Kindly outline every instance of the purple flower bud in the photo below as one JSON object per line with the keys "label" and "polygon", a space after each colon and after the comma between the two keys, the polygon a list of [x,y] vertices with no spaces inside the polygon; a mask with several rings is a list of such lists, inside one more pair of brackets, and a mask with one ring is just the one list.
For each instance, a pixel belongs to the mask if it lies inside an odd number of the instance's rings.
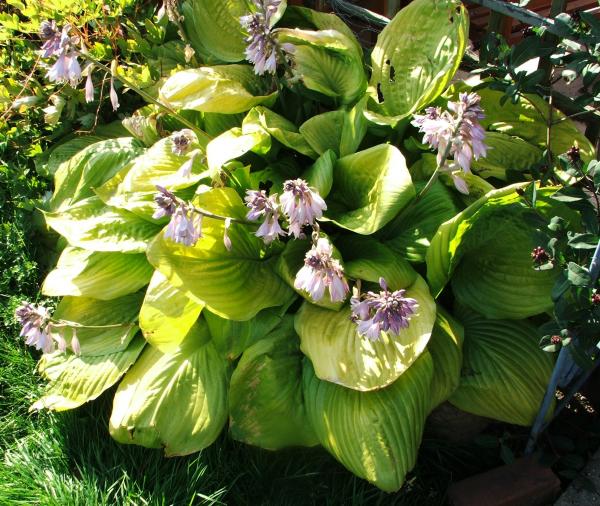
{"label": "purple flower bud", "polygon": [[114,85],[114,80],[111,76],[110,85],[110,87],[109,96],[113,110],[113,111],[117,111],[117,110],[120,106],[117,93],[116,92]]}
{"label": "purple flower bud", "polygon": [[172,216],[177,208],[177,199],[175,195],[160,185],[156,185],[158,192],[154,196],[154,201],[157,208],[152,217],[154,219],[159,219],[165,216]]}
{"label": "purple flower bud", "polygon": [[382,331],[398,336],[401,330],[408,327],[411,318],[415,313],[418,307],[416,299],[405,297],[406,290],[389,291],[384,278],[380,278],[380,285],[382,289],[378,294],[370,291],[364,295],[362,301],[360,295],[353,296],[351,300],[351,306],[353,313],[353,320],[358,324],[358,333],[373,341],[378,340]]}
{"label": "purple flower bud", "polygon": [[92,66],[88,66],[88,72],[85,85],[85,99],[87,103],[93,102],[94,98],[94,87],[92,77]]}
{"label": "purple flower bud", "polygon": [[232,247],[232,243],[230,238],[228,234],[229,229],[231,226],[231,217],[230,219],[229,217],[225,219],[224,230],[224,234],[223,238],[224,244],[227,250],[231,251]]}
{"label": "purple flower bud", "polygon": [[345,278],[343,268],[337,259],[332,258],[333,250],[332,246],[326,238],[319,238],[316,244],[307,253],[305,257],[304,265],[298,272],[295,279],[294,285],[295,289],[307,291],[314,301],[318,301],[322,299],[326,288],[329,290],[330,300],[334,302],[344,301],[349,290],[348,284]]}
{"label": "purple flower bud", "polygon": [[308,183],[300,178],[295,180],[288,180],[283,184],[284,192],[280,198],[281,207],[289,222],[289,231],[296,238],[303,238],[302,227],[306,225],[313,226],[316,220],[321,218],[327,207],[325,202],[316,191],[309,188]]}

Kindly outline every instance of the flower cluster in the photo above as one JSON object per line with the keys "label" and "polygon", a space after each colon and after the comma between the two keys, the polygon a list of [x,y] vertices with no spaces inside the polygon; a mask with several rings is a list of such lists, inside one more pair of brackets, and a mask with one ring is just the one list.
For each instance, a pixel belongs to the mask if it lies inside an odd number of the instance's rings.
{"label": "flower cluster", "polygon": [[418,308],[418,302],[414,299],[405,297],[406,290],[390,291],[383,277],[379,279],[381,290],[378,294],[370,291],[363,295],[356,293],[351,299],[352,317],[358,326],[358,333],[372,341],[378,340],[382,331],[389,332],[395,336],[399,335],[400,331],[408,327],[411,318]]}
{"label": "flower cluster", "polygon": [[344,276],[344,271],[339,261],[333,258],[333,248],[330,242],[324,238],[319,238],[305,256],[304,265],[299,271],[296,276],[294,284],[295,288],[301,290],[308,292],[314,301],[318,301],[322,299],[326,288],[327,288],[332,302],[344,301],[349,290],[348,284]]}
{"label": "flower cluster", "polygon": [[[61,352],[66,351],[67,345],[66,341],[57,328],[52,328],[51,315],[47,308],[40,305],[36,305],[23,301],[19,307],[15,310],[15,317],[22,327],[20,334],[21,337],[25,337],[25,343],[36,348],[44,353],[50,353],[54,351],[56,344]],[[72,336],[70,344],[73,351],[78,354],[80,351],[80,346],[74,327],[72,330]]]}
{"label": "flower cluster", "polygon": [[254,69],[256,74],[261,75],[268,73],[275,74],[278,61],[278,53],[280,49],[273,35],[271,28],[271,23],[272,17],[276,12],[282,0],[253,0],[256,11],[240,18],[240,22],[244,30],[248,32],[248,36],[245,40],[248,45],[245,51],[247,60],[254,64]]}
{"label": "flower cluster", "polygon": [[262,216],[264,220],[256,235],[263,238],[266,243],[270,243],[281,235],[287,235],[278,223],[280,215],[285,216],[288,222],[288,232],[296,238],[304,238],[303,227],[308,226],[314,227],[316,220],[323,216],[323,211],[327,209],[326,203],[314,189],[310,188],[307,182],[301,179],[286,180],[283,185],[283,193],[278,198],[277,194],[268,196],[264,190],[249,190],[245,199],[247,205],[250,209],[247,215],[248,220],[255,221]]}
{"label": "flower cluster", "polygon": [[197,143],[197,136],[191,129],[184,129],[180,131],[174,132],[171,136],[172,146],[171,150],[173,154],[180,156],[184,156],[188,154],[192,155],[183,163],[178,172],[181,177],[186,178],[191,175],[192,170],[195,159],[200,155],[200,151],[198,149],[191,151],[194,143]]}
{"label": "flower cluster", "polygon": [[173,193],[161,186],[157,185],[156,187],[158,191],[153,198],[156,206],[156,210],[153,215],[153,219],[159,219],[166,216],[170,217],[170,221],[165,232],[165,238],[170,239],[174,242],[180,244],[187,246],[194,246],[202,235],[202,223],[203,215],[199,213],[192,207],[179,200]]}
{"label": "flower cluster", "polygon": [[42,21],[40,29],[40,36],[43,41],[42,50],[42,57],[47,58],[54,56],[58,57],[55,63],[48,71],[46,76],[51,82],[77,84],[81,78],[81,68],[77,58],[78,56],[77,45],[79,42],[79,37],[70,37],[71,26],[67,23],[62,30],[58,30],[55,20],[51,21]]}
{"label": "flower cluster", "polygon": [[257,231],[256,236],[261,237],[266,244],[270,244],[273,241],[286,234],[279,224],[280,212],[276,194],[270,196],[263,190],[248,190],[245,199],[246,204],[250,209],[246,217],[249,221],[255,221],[262,217],[265,219]]}
{"label": "flower cluster", "polygon": [[[41,49],[41,56],[46,59],[57,55],[57,59],[47,72],[46,76],[50,82],[63,83],[68,83],[75,87],[82,78],[82,70],[78,58],[80,54],[78,47],[80,40],[79,36],[71,36],[70,33],[72,28],[70,24],[65,24],[61,30],[58,29],[56,21],[42,21],[40,28],[40,37],[43,42]],[[94,85],[92,77],[93,64],[86,66],[87,75],[84,90],[85,99],[87,103],[94,101]],[[120,106],[114,84],[114,78],[111,77],[110,82],[109,97],[114,111]],[[115,72],[116,65],[114,65],[113,76]]]}
{"label": "flower cluster", "polygon": [[[437,161],[441,169],[450,173],[458,190],[464,193],[469,193],[465,182],[460,176],[460,171],[470,174],[471,160],[486,156],[487,148],[484,142],[485,132],[479,122],[484,116],[483,111],[480,106],[480,97],[475,93],[460,93],[458,102],[448,102],[448,110],[444,111],[439,107],[428,107],[423,115],[415,115],[412,124],[419,128],[420,132],[424,133],[423,142],[428,144],[437,151]],[[454,162],[449,164],[445,158],[453,156]]]}

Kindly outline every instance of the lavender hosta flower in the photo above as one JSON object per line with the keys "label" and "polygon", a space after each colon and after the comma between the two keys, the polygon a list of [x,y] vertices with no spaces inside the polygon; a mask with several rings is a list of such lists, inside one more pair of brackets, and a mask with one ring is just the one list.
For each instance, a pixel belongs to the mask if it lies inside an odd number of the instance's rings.
{"label": "lavender hosta flower", "polygon": [[46,353],[54,351],[55,345],[48,328],[50,321],[50,314],[47,308],[40,305],[36,305],[23,301],[19,307],[15,311],[15,317],[22,326],[20,336],[26,338],[24,343]]}
{"label": "lavender hosta flower", "polygon": [[46,21],[41,22],[40,29],[40,37],[44,42],[42,46],[42,57],[47,58],[59,52],[61,45],[61,33],[57,27],[56,21]]}
{"label": "lavender hosta flower", "polygon": [[240,18],[240,22],[243,28],[249,33],[245,40],[247,45],[245,52],[247,60],[254,64],[254,70],[256,74],[261,75],[265,73],[275,74],[278,61],[278,53],[280,49],[271,30],[271,17],[277,10],[282,0],[254,0],[253,2],[257,10],[253,13]]}
{"label": "lavender hosta flower", "polygon": [[203,215],[195,212],[184,205],[179,205],[173,214],[165,232],[164,237],[169,239],[178,244],[182,244],[186,246],[194,246],[202,235],[202,223]]}
{"label": "lavender hosta flower", "polygon": [[156,209],[152,217],[154,219],[159,219],[166,216],[171,216],[175,213],[178,204],[177,197],[171,192],[159,185],[155,185],[158,192],[154,196],[154,200],[156,207]]}
{"label": "lavender hosta flower", "polygon": [[47,72],[46,76],[50,82],[63,83],[69,83],[72,85],[76,85],[81,78],[81,68],[77,59],[77,56],[73,53],[62,52],[52,67]]}
{"label": "lavender hosta flower", "polygon": [[359,335],[367,337],[371,342],[379,339],[382,331],[398,336],[402,329],[408,328],[411,318],[418,308],[418,302],[414,299],[405,297],[406,290],[390,291],[384,278],[380,278],[381,290],[378,294],[370,291],[363,296],[363,300],[356,293],[351,300],[351,306],[353,314],[353,321],[357,322]]}
{"label": "lavender hosta flower", "polygon": [[245,217],[251,221],[256,221],[264,216],[264,221],[256,232],[256,236],[261,237],[266,244],[269,244],[280,237],[286,235],[285,231],[281,228],[279,221],[280,214],[276,194],[268,196],[265,190],[247,190],[245,200],[246,206],[250,209]]}
{"label": "lavender hosta flower", "polygon": [[285,181],[283,187],[284,191],[279,200],[283,212],[287,217],[289,221],[289,231],[296,238],[303,238],[302,227],[306,225],[314,226],[315,220],[322,218],[323,211],[327,209],[326,203],[317,192],[309,187],[307,182],[301,179]]}
{"label": "lavender hosta flower", "polygon": [[333,251],[333,247],[327,239],[323,238],[319,238],[316,244],[307,253],[305,257],[304,265],[298,272],[295,279],[294,285],[295,289],[307,291],[314,301],[318,301],[322,299],[326,288],[328,288],[331,302],[339,302],[345,300],[349,287],[344,275],[344,271],[339,261],[332,257]]}
{"label": "lavender hosta flower", "polygon": [[180,156],[184,155],[191,149],[193,142],[197,140],[195,133],[189,129],[184,129],[180,131],[174,132],[171,136],[172,146],[171,150],[173,154]]}
{"label": "lavender hosta flower", "polygon": [[69,34],[71,27],[68,23],[63,28],[59,36],[54,23],[43,27],[44,36],[48,35],[50,37],[44,43],[42,47],[43,52],[42,57],[58,56],[57,60],[48,71],[46,76],[51,82],[64,83],[68,82],[72,85],[77,84],[81,78],[81,68],[77,58],[78,54],[76,47],[78,41],[78,37],[71,37]]}
{"label": "lavender hosta flower", "polygon": [[474,93],[461,93],[457,102],[448,102],[448,111],[444,111],[438,107],[428,107],[423,115],[415,115],[412,124],[419,128],[420,132],[424,133],[423,141],[438,151],[438,163],[441,167],[446,163],[443,158],[449,145],[448,156],[452,156],[455,162],[465,173],[469,173],[472,161],[486,156],[487,148],[484,142],[485,138],[485,131],[479,122],[484,116],[480,104],[480,97]]}

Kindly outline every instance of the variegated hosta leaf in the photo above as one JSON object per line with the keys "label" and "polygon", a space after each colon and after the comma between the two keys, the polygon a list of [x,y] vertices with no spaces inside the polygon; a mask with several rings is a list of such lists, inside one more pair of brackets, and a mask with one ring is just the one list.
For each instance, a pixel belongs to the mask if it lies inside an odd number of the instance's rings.
{"label": "variegated hosta leaf", "polygon": [[413,284],[417,278],[417,273],[406,260],[395,255],[392,250],[372,237],[353,236],[343,236],[336,240],[336,244],[340,250],[345,260],[345,273],[351,278],[375,283],[379,283],[380,276],[384,278],[390,287],[398,288],[406,288]]}
{"label": "variegated hosta leaf", "polygon": [[[107,140],[107,136],[97,135],[86,135],[74,137],[63,143],[56,145],[50,149],[49,154],[44,153],[35,159],[40,161],[45,171],[52,176],[53,176],[62,164],[72,158],[84,149],[91,145],[102,141]],[[47,160],[45,165],[43,161],[47,156]],[[38,166],[36,160],[36,168]]]}
{"label": "variegated hosta leaf", "polygon": [[332,29],[315,31],[282,28],[277,30],[277,39],[282,44],[293,44],[293,50],[290,56],[294,73],[299,76],[301,82],[307,89],[329,97],[335,103],[340,105],[351,104],[363,94],[367,85],[367,80],[364,68],[362,50],[357,48],[355,37]]}
{"label": "variegated hosta leaf", "polygon": [[[525,318],[551,309],[553,305],[550,294],[558,273],[556,269],[546,270],[534,270],[531,258],[531,250],[538,245],[538,232],[527,220],[527,216],[535,213],[522,204],[521,197],[514,191],[523,185],[515,185],[490,192],[462,212],[440,226],[427,253],[428,278],[433,294],[438,295],[451,276],[454,294],[460,302],[490,318]],[[558,202],[548,197],[557,189],[546,188],[537,190],[536,211],[549,218],[556,215],[567,217],[575,227],[580,219]]]}
{"label": "variegated hosta leaf", "polygon": [[[136,293],[106,301],[85,297],[77,297],[67,296],[62,299],[53,315],[54,319],[71,321],[81,325],[90,326],[107,326],[103,328],[76,328],[76,335],[79,341],[81,354],[88,357],[106,354],[108,349],[112,353],[120,352],[125,350],[138,330],[136,323],[143,295]],[[68,342],[73,336],[73,331],[62,327],[52,329],[53,334],[60,334]]]}
{"label": "variegated hosta leaf", "polygon": [[207,176],[207,168],[199,157],[195,158],[189,175],[184,176],[179,169],[190,160],[191,154],[181,156],[172,152],[173,143],[170,136],[157,142],[143,154],[134,159],[102,186],[96,189],[96,194],[108,205],[126,209],[150,220],[155,208],[153,197],[156,192],[156,186],[160,185],[172,191],[184,189],[192,186],[202,178]]}
{"label": "variegated hosta leaf", "polygon": [[187,297],[183,292],[172,286],[161,272],[155,271],[146,292],[142,306],[139,313],[139,324],[145,338],[150,344],[162,352],[167,353],[174,351],[181,343],[198,318],[203,308],[203,305]]}
{"label": "variegated hosta leaf", "polygon": [[217,438],[227,419],[227,399],[228,377],[227,364],[218,354],[209,338],[205,322],[200,321],[187,335],[176,351],[164,354],[154,347],[147,347],[140,358],[122,380],[115,394],[109,428],[112,437],[121,443],[136,444],[153,448],[163,447],[167,456],[184,455],[198,451],[210,445]]}
{"label": "variegated hosta leaf", "polygon": [[259,106],[249,111],[243,121],[242,130],[243,134],[248,134],[256,132],[265,132],[285,146],[309,157],[317,159],[317,155],[298,130],[298,128],[289,120],[265,107]]}
{"label": "variegated hosta leaf", "polygon": [[108,206],[99,197],[90,197],[80,201],[64,211],[44,214],[47,224],[60,234],[66,238],[70,245],[94,251],[133,253],[139,253],[145,251],[149,242],[159,232],[160,227],[141,218],[126,210]]}
{"label": "variegated hosta leaf", "polygon": [[301,350],[312,361],[317,377],[355,390],[366,391],[381,389],[394,382],[406,372],[424,351],[430,338],[436,315],[435,303],[424,280],[419,277],[412,286],[407,289],[406,296],[416,299],[419,305],[417,314],[413,316],[407,329],[403,329],[397,337],[382,332],[379,340],[371,342],[368,338],[359,336],[356,324],[350,319],[351,311],[348,306],[337,312],[322,308],[305,302],[296,315],[295,328],[301,339]]}
{"label": "variegated hosta leaf", "polygon": [[54,211],[61,211],[70,207],[80,200],[94,195],[93,188],[99,187],[120,171],[131,160],[145,150],[138,141],[131,138],[121,138],[119,139],[110,139],[95,143],[81,150],[74,156],[61,164],[56,171],[54,179],[54,186],[55,190],[49,205],[50,209]]}
{"label": "variegated hosta leaf", "polygon": [[173,74],[164,84],[160,91],[160,97],[173,107],[180,109],[190,109],[205,112],[211,112],[229,114],[234,114],[247,111],[256,106],[262,104],[270,106],[278,93],[265,87],[266,80],[254,74],[252,66],[235,64],[184,70]]}
{"label": "variegated hosta leaf", "polygon": [[461,311],[460,315],[464,325],[465,333],[463,370],[459,386],[450,398],[450,402],[463,411],[509,423],[527,426],[532,425],[539,409],[553,369],[553,360],[551,355],[541,350],[538,345],[540,337],[536,328],[529,321],[489,320],[471,311]]}
{"label": "variegated hosta leaf", "polygon": [[101,348],[97,345],[93,354],[87,355],[82,348],[81,356],[68,352],[64,353],[58,352],[43,355],[38,364],[39,371],[49,382],[43,396],[32,405],[31,409],[50,409],[60,411],[76,408],[86,402],[95,399],[106,390],[116,383],[136,360],[145,343],[140,335],[131,341],[124,351],[120,343],[112,340],[106,342]]}
{"label": "variegated hosta leaf", "polygon": [[[177,244],[165,238],[162,232],[151,244],[147,253],[150,263],[165,275],[171,284],[193,299],[203,303],[214,313],[225,318],[240,320],[250,319],[263,309],[284,304],[292,291],[274,271],[275,256],[277,245],[267,248],[261,239],[255,237],[249,226],[233,223],[228,234],[233,245],[230,252],[223,243],[224,221],[205,218],[203,224],[203,236],[194,247]],[[237,193],[231,188],[213,189],[198,196],[194,202],[196,206],[220,215],[244,220],[247,210]]]}
{"label": "variegated hosta leaf", "polygon": [[[452,191],[440,182],[436,182],[426,194],[406,214],[401,223],[391,225],[382,231],[386,238],[385,243],[395,252],[411,262],[418,263],[425,262],[426,254],[432,239],[440,225],[453,217],[459,212],[459,208],[452,195]],[[417,184],[416,188],[418,192],[424,184]]]}
{"label": "variegated hosta leaf", "polygon": [[377,42],[371,54],[372,71],[370,83],[374,97],[369,106],[369,118],[376,122],[387,124],[394,124],[401,119],[420,110],[430,103],[442,93],[451,80],[458,68],[466,47],[469,23],[468,13],[458,0],[415,0],[401,10],[378,36]]}
{"label": "variegated hosta leaf", "polygon": [[339,226],[360,234],[367,235],[374,233],[388,223],[411,200],[415,197],[415,190],[403,156],[397,148],[388,144],[382,144],[339,159],[334,168],[333,186],[327,201],[329,209],[325,215]]}
{"label": "variegated hosta leaf", "polygon": [[427,349],[433,359],[433,377],[431,387],[430,411],[434,409],[450,397],[459,385],[463,363],[463,354],[464,330],[461,324],[442,308],[438,304],[436,320]]}
{"label": "variegated hosta leaf", "polygon": [[372,392],[358,392],[317,378],[308,359],[304,362],[303,390],[308,418],[321,444],[339,461],[354,474],[369,481],[384,491],[392,492],[400,489],[407,474],[415,465],[426,417],[429,412],[430,388],[433,372],[433,364],[430,356],[426,351],[410,368],[388,387]]}
{"label": "variegated hosta leaf", "polygon": [[153,270],[143,254],[133,254],[98,252],[71,247],[67,247],[62,253],[55,269],[48,274],[42,286],[42,294],[49,296],[82,296],[105,300],[115,299],[124,295],[135,292],[147,284],[151,278]]}
{"label": "variegated hosta leaf", "polygon": [[342,110],[331,111],[316,115],[310,118],[300,126],[300,132],[312,148],[321,155],[328,150],[333,150],[337,155],[343,157],[355,153],[359,147],[367,131],[367,123],[364,113],[366,97],[349,110]]}
{"label": "variegated hosta leaf", "polygon": [[306,417],[302,392],[302,355],[299,351],[298,340],[293,328],[293,318],[289,316],[265,338],[255,343],[244,352],[231,378],[229,399],[230,405],[230,430],[234,439],[250,444],[273,450],[288,446],[315,446],[318,441]]}
{"label": "variegated hosta leaf", "polygon": [[485,138],[485,142],[489,149],[485,157],[477,160],[473,160],[472,168],[476,173],[485,178],[492,177],[503,181],[507,181],[507,171],[523,171],[528,169],[541,160],[543,155],[542,150],[519,137],[512,136],[498,132],[487,132]]}

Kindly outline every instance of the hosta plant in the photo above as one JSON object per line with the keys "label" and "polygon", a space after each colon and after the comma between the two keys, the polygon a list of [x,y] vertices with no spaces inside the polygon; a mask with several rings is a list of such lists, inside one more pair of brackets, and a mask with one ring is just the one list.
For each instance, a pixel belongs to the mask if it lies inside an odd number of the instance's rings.
{"label": "hosta plant", "polygon": [[[453,0],[416,0],[400,12],[383,31],[370,54],[364,52],[350,29],[337,17],[273,0],[188,0],[182,4],[183,24],[200,66],[169,71],[151,105],[139,111],[131,136],[93,142],[62,163],[56,171],[54,193],[44,210],[47,225],[63,237],[66,248],[42,285],[44,295],[61,298],[55,311],[25,302],[17,311],[27,343],[43,351],[38,371],[49,380],[47,391],[33,407],[63,410],[77,407],[116,385],[109,433],[120,442],[163,448],[168,456],[189,454],[210,445],[224,429],[239,441],[273,450],[289,446],[321,445],[352,472],[387,491],[398,490],[415,463],[428,414],[446,400],[465,411],[525,427],[533,422],[554,363],[551,355],[541,350],[536,325],[553,306],[550,292],[559,272],[534,269],[530,258],[539,234],[532,216],[563,216],[577,227],[578,215],[553,196],[559,189],[538,186],[535,207],[522,196],[533,181],[506,182],[506,172],[524,171],[539,161],[545,140],[539,132],[536,96],[500,108],[493,90],[450,84],[466,46],[469,19],[463,5]],[[583,158],[592,158],[592,145],[565,119],[553,145],[578,145]],[[159,115],[161,129],[143,118]]]}

